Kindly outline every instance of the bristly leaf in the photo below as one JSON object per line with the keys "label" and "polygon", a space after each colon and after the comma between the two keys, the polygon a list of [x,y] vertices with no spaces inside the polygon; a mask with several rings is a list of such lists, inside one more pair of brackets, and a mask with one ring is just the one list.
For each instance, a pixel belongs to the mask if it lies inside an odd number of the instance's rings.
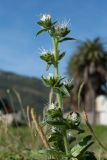
{"label": "bristly leaf", "polygon": [[[56,159],[60,159],[64,158],[64,160],[66,156],[65,153],[64,153],[61,151],[59,151],[55,149],[50,149],[46,150],[41,150],[38,152],[44,156],[47,155],[49,159],[49,155],[50,156],[53,157],[56,157],[52,160]],[[50,159],[51,160],[51,157]]]}
{"label": "bristly leaf", "polygon": [[47,71],[48,71],[52,63],[47,63],[46,70]]}
{"label": "bristly leaf", "polygon": [[70,94],[66,87],[64,85],[60,87],[60,89],[61,93],[65,96],[70,96]]}
{"label": "bristly leaf", "polygon": [[69,40],[77,40],[74,38],[73,38],[68,37],[64,38],[58,41],[61,42]]}
{"label": "bristly leaf", "polygon": [[93,152],[88,151],[87,150],[81,159],[86,160],[97,160]]}
{"label": "bristly leaf", "polygon": [[63,52],[59,55],[58,60],[60,60],[65,56],[65,52]]}
{"label": "bristly leaf", "polygon": [[50,84],[48,80],[42,75],[42,78],[41,76],[43,84],[47,87],[50,87]]}
{"label": "bristly leaf", "polygon": [[82,155],[87,149],[89,147],[95,142],[91,141],[92,136],[90,135],[89,135],[85,137],[84,136],[83,140],[76,145],[71,149],[71,155],[75,158],[81,157]]}
{"label": "bristly leaf", "polygon": [[48,30],[46,29],[42,29],[40,30],[36,33],[36,37],[37,36],[43,32],[46,32]]}

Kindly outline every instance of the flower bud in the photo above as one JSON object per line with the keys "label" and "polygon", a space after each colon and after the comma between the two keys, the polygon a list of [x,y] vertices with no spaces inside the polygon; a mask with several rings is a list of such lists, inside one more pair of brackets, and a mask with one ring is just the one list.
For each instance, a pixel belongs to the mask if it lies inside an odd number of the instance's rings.
{"label": "flower bud", "polygon": [[77,112],[71,112],[68,117],[69,122],[70,120],[71,125],[76,126],[78,126],[80,124],[81,118],[79,113]]}
{"label": "flower bud", "polygon": [[43,14],[40,20],[44,22],[47,21],[51,21],[51,16],[48,14]]}
{"label": "flower bud", "polygon": [[51,29],[50,34],[55,36],[60,39],[61,38],[66,36],[70,31],[68,28],[68,23],[70,22],[64,22],[62,23],[58,23],[54,25]]}
{"label": "flower bud", "polygon": [[41,26],[43,27],[41,28],[50,29],[52,24],[51,20],[51,16],[48,14],[43,14],[42,17],[41,17],[39,22],[37,23]]}

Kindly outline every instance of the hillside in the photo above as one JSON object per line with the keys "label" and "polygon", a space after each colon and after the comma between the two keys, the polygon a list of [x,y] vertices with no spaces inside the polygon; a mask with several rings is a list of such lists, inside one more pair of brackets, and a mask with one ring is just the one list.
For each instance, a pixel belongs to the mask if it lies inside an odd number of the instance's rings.
{"label": "hillside", "polygon": [[[48,91],[49,91],[42,83],[40,79],[27,77],[15,74],[15,73],[0,71],[0,98],[7,98],[12,108],[15,108],[15,110],[20,110],[21,107],[17,97],[15,93],[16,90],[20,95],[22,102],[24,108],[28,106],[36,108],[36,111],[38,114],[41,113],[43,108],[47,102],[48,95]],[[14,90],[15,88],[15,92]]]}

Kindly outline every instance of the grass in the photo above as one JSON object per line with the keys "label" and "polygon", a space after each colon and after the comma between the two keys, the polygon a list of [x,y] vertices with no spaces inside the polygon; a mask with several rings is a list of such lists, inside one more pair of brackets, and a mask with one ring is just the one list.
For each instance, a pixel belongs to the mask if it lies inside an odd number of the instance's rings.
{"label": "grass", "polygon": [[29,127],[10,128],[6,128],[3,126],[1,126],[0,129],[0,160],[6,160],[4,159],[13,160],[26,160],[30,159],[29,156],[29,151],[32,149],[36,149],[40,148],[40,147],[42,144],[42,142],[40,141],[38,136],[35,136],[35,131],[30,129]]}
{"label": "grass", "polygon": [[[97,137],[107,150],[107,126],[99,125],[93,125],[92,127],[94,131],[94,133],[95,133]],[[98,156],[98,160],[102,160],[101,157],[103,157],[104,160],[107,160],[105,159],[104,158],[107,158],[107,151],[106,151],[103,149],[102,148],[98,143],[95,138],[93,138],[95,142],[91,147],[90,150],[94,152],[96,155],[97,158]],[[88,128],[84,125],[83,128],[84,128],[86,132],[90,134],[90,132]]]}
{"label": "grass", "polygon": [[[107,126],[93,126],[94,131],[99,139],[103,145],[107,148]],[[100,160],[100,157],[106,157],[107,159],[107,150],[105,153],[103,150],[98,144],[97,141],[92,147],[91,149],[95,151],[97,158],[98,156]]]}
{"label": "grass", "polygon": [[[36,150],[34,149],[38,149],[43,145],[38,136],[35,136],[35,131],[30,129],[31,128],[25,127],[13,128],[9,128],[2,126],[0,126],[0,160],[30,160],[30,156],[29,152],[31,149]],[[105,146],[107,149],[107,126],[100,126],[94,125],[93,128],[97,136]],[[99,160],[103,160],[100,158],[103,157],[107,158],[107,153],[105,153],[97,143],[96,141],[95,143],[91,148],[92,151],[96,153],[96,157],[97,156]],[[85,125],[83,125],[83,127],[89,134],[89,131]],[[79,139],[78,140],[79,142]]]}

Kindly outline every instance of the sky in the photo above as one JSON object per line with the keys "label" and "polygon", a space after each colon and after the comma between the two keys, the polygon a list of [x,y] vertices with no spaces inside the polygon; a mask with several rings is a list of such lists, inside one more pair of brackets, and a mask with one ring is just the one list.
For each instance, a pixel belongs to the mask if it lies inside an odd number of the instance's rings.
{"label": "sky", "polygon": [[[61,21],[70,19],[70,27],[71,31],[70,36],[82,41],[89,39],[93,39],[97,37],[101,37],[105,45],[107,41],[107,0],[78,0],[0,0],[0,70],[9,71],[17,73],[23,75],[36,77],[40,78],[43,73],[46,74],[45,68],[46,64],[40,59],[40,48],[42,47],[48,49],[52,49],[52,45],[51,40],[46,33],[36,37],[36,33],[39,29],[39,27],[36,23],[40,18],[41,14],[50,14],[53,20],[57,20]],[[60,47],[62,51],[66,51],[66,55],[60,64],[60,74],[67,76],[67,66],[70,58],[77,46],[77,42],[68,42],[64,42]],[[51,68],[49,71],[50,72],[54,71]]]}

